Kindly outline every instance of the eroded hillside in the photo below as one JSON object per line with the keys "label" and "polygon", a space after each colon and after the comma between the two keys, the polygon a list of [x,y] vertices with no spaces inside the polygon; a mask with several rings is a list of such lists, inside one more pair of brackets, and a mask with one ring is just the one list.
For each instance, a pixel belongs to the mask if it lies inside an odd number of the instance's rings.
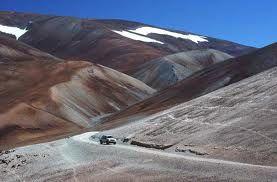
{"label": "eroded hillside", "polygon": [[1,103],[0,112],[0,124],[1,134],[0,143],[1,147],[32,141],[47,139],[55,136],[59,136],[73,132],[80,131],[82,128],[91,126],[95,123],[92,118],[112,113],[150,96],[156,91],[140,81],[111,69],[98,65],[82,61],[66,61],[62,60],[33,48],[8,37],[1,36],[0,39],[0,96]]}

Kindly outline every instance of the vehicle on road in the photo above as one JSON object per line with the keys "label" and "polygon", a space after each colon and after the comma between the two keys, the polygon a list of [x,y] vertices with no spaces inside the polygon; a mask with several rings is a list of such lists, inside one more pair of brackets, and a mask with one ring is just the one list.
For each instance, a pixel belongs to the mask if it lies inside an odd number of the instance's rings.
{"label": "vehicle on road", "polygon": [[103,143],[108,144],[113,143],[111,144],[116,144],[116,140],[113,136],[109,135],[105,135],[101,136],[100,140],[100,144],[105,144]]}

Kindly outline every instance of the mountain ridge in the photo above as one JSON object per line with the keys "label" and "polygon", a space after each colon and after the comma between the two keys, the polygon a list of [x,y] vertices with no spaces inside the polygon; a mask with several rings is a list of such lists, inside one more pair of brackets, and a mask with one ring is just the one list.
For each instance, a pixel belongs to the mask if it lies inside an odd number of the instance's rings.
{"label": "mountain ridge", "polygon": [[151,95],[156,91],[142,82],[110,68],[79,60],[71,61],[66,61],[50,55],[14,39],[4,36],[0,36],[0,99],[1,103],[0,110],[0,129],[2,132],[0,138],[0,148],[10,145],[17,144],[49,138],[79,131],[87,127],[91,126],[96,122],[93,118],[113,113],[143,99]]}
{"label": "mountain ridge", "polygon": [[[102,121],[103,123],[100,127],[106,128],[105,125],[109,128],[109,122],[111,121],[115,123],[115,125],[126,122],[131,121],[133,117],[137,119],[142,118],[178,104],[188,101],[192,99],[206,94],[228,85],[232,84],[266,70],[271,68],[277,65],[277,42],[248,54],[212,65],[197,72],[172,86],[158,92],[151,97],[145,100],[131,106],[126,109],[107,118]],[[112,122],[110,126],[113,126]]]}
{"label": "mountain ridge", "polygon": [[[52,16],[34,14],[16,13],[14,12],[6,13],[1,12],[0,15],[0,24],[11,26],[17,26],[23,29],[27,27],[28,32],[19,38],[19,40],[50,54],[60,58],[69,60],[80,59],[103,65],[131,75],[133,70],[140,65],[145,63],[150,60],[165,56],[170,54],[197,49],[209,48],[237,55],[244,54],[254,50],[254,48],[241,45],[231,42],[208,37],[208,42],[203,42],[195,43],[188,39],[188,40],[167,35],[159,34],[140,35],[140,36],[163,42],[164,44],[159,44],[151,42],[146,42],[134,40],[123,36],[117,33],[113,32],[114,30],[127,32],[133,36],[138,34],[132,31],[145,26],[149,26],[156,29],[156,26],[147,25],[142,23],[120,20],[110,20],[84,19],[72,17]],[[178,34],[189,37],[189,35],[193,33],[178,31],[162,28],[159,30],[168,31],[175,35]],[[198,36],[196,34],[192,36]]]}
{"label": "mountain ridge", "polygon": [[155,59],[144,64],[138,67],[136,72],[132,76],[142,81],[153,88],[160,90],[164,89],[182,80],[191,75],[195,72],[200,70],[213,64],[232,58],[233,57],[229,55],[220,51],[215,50],[211,49],[203,49],[195,50],[183,52],[178,53],[169,55],[164,57]]}

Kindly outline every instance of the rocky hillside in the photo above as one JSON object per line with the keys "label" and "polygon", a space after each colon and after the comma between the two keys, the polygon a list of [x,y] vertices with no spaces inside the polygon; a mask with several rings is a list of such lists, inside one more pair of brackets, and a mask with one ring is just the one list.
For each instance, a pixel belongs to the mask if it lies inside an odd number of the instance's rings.
{"label": "rocky hillside", "polygon": [[215,50],[211,49],[205,49],[203,50],[196,50],[178,53],[170,55],[150,61],[138,67],[136,72],[132,76],[142,81],[153,88],[158,89],[156,90],[161,90],[174,84],[188,77],[197,71],[216,63],[232,58],[233,57],[229,55],[220,51]]}
{"label": "rocky hillside", "polygon": [[205,49],[209,48],[221,51],[235,56],[247,53],[255,49],[253,48],[226,41],[185,32],[163,29],[141,23],[121,20],[106,20],[82,19],[71,17],[52,16],[11,12],[0,12],[0,25],[16,27],[26,31],[22,34],[18,35],[18,39],[34,47],[63,59],[72,60],[80,59],[110,67],[126,73],[132,73],[136,67],[148,61],[167,55],[190,50]]}
{"label": "rocky hillside", "polygon": [[95,122],[93,118],[112,113],[117,111],[148,97],[156,91],[149,87],[142,82],[126,75],[106,67],[82,61],[66,61],[42,52],[18,41],[5,36],[0,37],[0,128],[1,132],[0,139],[0,148],[4,145],[10,145],[58,136],[68,133],[78,131],[82,128],[92,126]]}
{"label": "rocky hillside", "polygon": [[135,122],[130,125],[125,125],[119,128],[106,132],[111,133],[115,136],[124,137],[132,136],[133,144],[154,148],[165,148],[166,150],[185,154],[197,155],[203,157],[216,158],[247,163],[277,166],[277,137],[276,124],[277,114],[276,110],[277,98],[277,69],[276,67],[249,78],[223,88],[211,93],[156,114],[148,118],[141,122]]}
{"label": "rocky hillside", "polygon": [[128,121],[132,121],[132,117],[137,118],[142,118],[149,115],[173,106],[190,100],[236,82],[271,68],[277,66],[277,43],[268,46],[260,49],[252,53],[225,61],[215,64],[199,71],[187,78],[168,88],[157,93],[152,97],[134,105],[128,108],[122,112],[116,114],[107,120],[107,126],[111,125],[112,126]]}

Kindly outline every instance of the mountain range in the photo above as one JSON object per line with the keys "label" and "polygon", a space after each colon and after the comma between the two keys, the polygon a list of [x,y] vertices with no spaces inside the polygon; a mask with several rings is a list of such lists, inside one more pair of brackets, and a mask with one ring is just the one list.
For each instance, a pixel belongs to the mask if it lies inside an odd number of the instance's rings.
{"label": "mountain range", "polygon": [[275,80],[277,61],[277,43],[261,48],[257,48],[190,32],[173,30],[132,21],[113,19],[94,19],[2,11],[0,17],[0,150],[4,150],[63,138],[93,130],[112,133],[116,137],[131,140],[130,145],[137,145],[145,147],[165,150],[169,152],[192,151],[198,155],[206,155],[210,158],[229,160],[257,165],[277,165],[277,140],[275,108],[276,103]]}

